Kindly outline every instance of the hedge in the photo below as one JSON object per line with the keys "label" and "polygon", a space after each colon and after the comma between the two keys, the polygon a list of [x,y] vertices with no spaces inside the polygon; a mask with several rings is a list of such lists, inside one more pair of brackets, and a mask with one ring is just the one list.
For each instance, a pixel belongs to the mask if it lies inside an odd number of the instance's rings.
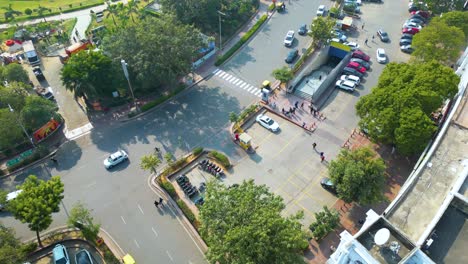
{"label": "hedge", "polygon": [[187,87],[183,84],[181,85],[179,85],[179,87],[173,91],[172,91],[167,95],[163,95],[160,97],[154,100],[149,102],[141,107],[141,111],[144,112],[145,112],[153,108],[166,101],[172,97],[176,95],[185,89]]}
{"label": "hedge", "polygon": [[186,204],[183,200],[180,199],[176,201],[178,205],[181,209],[190,222],[193,223],[195,222],[196,218],[192,211],[191,210]]}
{"label": "hedge", "polygon": [[273,3],[269,5],[268,10],[270,12],[274,10],[275,8],[275,3]]}
{"label": "hedge", "polygon": [[304,63],[307,58],[313,53],[314,49],[314,45],[312,43],[307,49],[306,51],[295,64],[292,71],[294,72],[292,73],[297,73],[297,72]]}
{"label": "hedge", "polygon": [[8,166],[7,169],[10,172],[12,172],[19,168],[29,164],[42,158],[48,155],[49,154],[49,150],[47,148],[40,146],[35,149],[32,155],[11,166]]}
{"label": "hedge", "polygon": [[195,156],[197,156],[202,153],[204,149],[202,148],[204,147],[197,147],[193,149],[192,154]]}
{"label": "hedge", "polygon": [[246,43],[260,27],[266,20],[268,17],[267,13],[266,15],[265,13],[255,24],[249,31],[245,33],[237,43],[224,54],[222,56],[218,57],[215,63],[215,66],[218,66],[222,64],[234,54],[238,49],[242,47],[242,45]]}
{"label": "hedge", "polygon": [[209,156],[213,158],[226,168],[229,168],[230,166],[231,165],[227,156],[223,154],[216,151],[211,151],[209,154]]}
{"label": "hedge", "polygon": [[166,180],[161,180],[160,183],[161,187],[166,190],[166,191],[173,199],[177,199],[177,194],[174,187],[171,183]]}

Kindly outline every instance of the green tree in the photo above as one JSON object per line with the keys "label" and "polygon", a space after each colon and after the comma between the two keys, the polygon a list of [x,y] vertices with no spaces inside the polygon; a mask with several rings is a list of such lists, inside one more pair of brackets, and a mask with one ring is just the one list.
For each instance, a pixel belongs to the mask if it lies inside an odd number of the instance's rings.
{"label": "green tree", "polygon": [[134,17],[133,14],[137,15],[139,14],[139,10],[138,3],[139,5],[139,0],[130,0],[127,5],[126,7],[127,15],[129,15],[130,16],[133,23],[135,23]]}
{"label": "green tree", "polygon": [[286,66],[281,67],[283,68],[275,69],[272,73],[273,77],[278,80],[282,83],[286,83],[293,79],[294,77],[294,73]]}
{"label": "green tree", "polygon": [[330,161],[329,172],[330,178],[335,186],[339,197],[348,203],[353,202],[357,202],[361,204],[370,204],[378,202],[384,199],[383,193],[386,181],[385,176],[385,171],[386,167],[384,162],[381,158],[377,158],[375,153],[369,147],[363,147],[358,149],[352,150],[343,149],[335,160]]}
{"label": "green tree", "polygon": [[25,258],[25,254],[23,249],[23,246],[19,240],[16,236],[14,230],[10,228],[5,227],[4,225],[0,223],[0,258],[2,261],[2,263],[22,263]]}
{"label": "green tree", "polygon": [[8,87],[0,86],[0,108],[4,108],[9,109],[9,105],[16,111],[20,112],[24,106],[26,97],[29,96],[28,91],[23,87],[26,86],[22,83],[14,82],[10,82]]}
{"label": "green tree", "polygon": [[6,21],[13,20],[15,19],[15,16],[18,16],[22,14],[22,12],[15,10],[12,8],[12,4],[8,4],[8,7],[1,7],[4,11],[5,9],[4,16]]}
{"label": "green tree", "polygon": [[137,25],[130,23],[117,29],[114,34],[106,36],[103,41],[106,50],[115,61],[116,64],[120,65],[120,60],[125,59],[128,64],[128,68],[135,92],[141,90],[147,92],[153,92],[159,88],[163,84],[173,85],[178,77],[188,74],[192,69],[192,60],[198,55],[198,51],[202,45],[200,34],[193,26],[182,25],[172,16],[162,14],[157,18],[148,18],[142,21]]}
{"label": "green tree", "polygon": [[91,214],[90,210],[85,207],[81,202],[77,202],[70,211],[70,214],[67,222],[70,227],[76,227],[80,229],[87,240],[91,241],[96,241],[100,230],[100,224],[95,222],[93,217]]}
{"label": "green tree", "polygon": [[21,65],[14,63],[10,63],[12,64],[9,64],[5,67],[4,68],[2,72],[2,78],[7,81],[10,82],[14,81],[18,82],[22,82],[26,84],[28,84],[30,79],[29,78],[28,74]]}
{"label": "green tree", "polygon": [[[402,113],[401,117],[399,121],[399,127],[395,131],[395,139],[401,153],[405,153],[422,152],[437,129],[437,127],[434,123],[421,109],[417,108],[411,108],[409,109],[404,109],[405,113]],[[413,135],[410,137],[406,136],[409,134]]]}
{"label": "green tree", "polygon": [[465,38],[468,38],[468,12],[458,11],[451,11],[453,12],[448,12],[443,14],[442,17],[434,17],[431,22],[436,21],[441,21],[448,25],[449,26],[457,27],[458,28],[464,32]]}
{"label": "green tree", "polygon": [[120,70],[113,64],[111,59],[105,55],[100,51],[82,51],[72,56],[63,67],[61,71],[61,78],[62,82],[67,89],[73,92],[76,96],[80,96],[84,94],[89,98],[102,97],[111,97],[113,91],[116,91],[119,86],[123,84],[123,75]]}
{"label": "green tree", "polygon": [[153,154],[151,155],[146,155],[141,158],[140,167],[140,168],[144,170],[148,170],[152,173],[156,173],[156,168],[161,164],[161,160],[155,155]]}
{"label": "green tree", "polygon": [[29,131],[34,131],[49,122],[52,118],[56,120],[61,120],[60,116],[57,112],[58,109],[55,103],[38,96],[28,96],[25,101],[25,105],[21,111],[20,117],[24,124],[25,128]]}
{"label": "green tree", "polygon": [[17,189],[23,190],[17,197],[17,198],[9,202],[8,206],[14,217],[22,222],[28,224],[29,229],[36,232],[38,243],[42,248],[42,243],[40,239],[39,232],[47,229],[52,222],[52,213],[59,212],[59,206],[63,198],[64,186],[59,176],[53,176],[47,181],[40,180],[35,175],[30,175]]}
{"label": "green tree", "polygon": [[334,209],[330,210],[327,206],[324,206],[321,212],[314,213],[315,220],[309,227],[312,232],[312,236],[317,240],[319,240],[339,226],[340,222],[340,216],[338,212]]}
{"label": "green tree", "polygon": [[309,34],[313,39],[313,41],[315,45],[319,45],[322,43],[327,41],[332,38],[333,27],[335,26],[335,20],[329,17],[324,17],[320,16],[313,19],[311,26],[311,30]]}
{"label": "green tree", "polygon": [[34,12],[29,8],[26,8],[24,11],[25,14],[29,16]]}
{"label": "green tree", "polygon": [[0,124],[2,124],[0,127],[0,134],[2,135],[0,138],[0,149],[6,149],[10,147],[14,146],[22,142],[26,139],[22,130],[22,129],[18,123],[18,120],[14,113],[13,113],[8,109],[0,109]]}
{"label": "green tree", "polygon": [[[429,118],[431,114],[441,107],[445,100],[451,98],[457,93],[458,89],[459,77],[454,73],[452,69],[434,61],[414,64],[396,63],[389,63],[380,76],[377,86],[372,89],[370,94],[361,97],[356,106],[357,113],[361,119],[359,125],[362,130],[366,131],[371,139],[386,144],[395,144],[397,149],[404,155],[408,155],[417,154],[425,146],[415,145],[411,146],[405,145],[400,145],[404,142],[409,143],[417,143],[416,137],[421,137],[423,141],[432,136],[432,129],[422,129],[429,126],[427,123],[417,130],[408,131],[404,134],[399,133],[399,140],[396,139],[396,132],[399,127],[406,123],[406,120],[414,118],[405,115],[419,113],[413,109],[420,109],[423,114]],[[427,118],[418,121],[418,125],[428,121]]]}
{"label": "green tree", "polygon": [[412,55],[416,60],[423,61],[428,61],[435,60],[448,65],[452,64],[459,56],[462,49],[465,43],[465,36],[462,30],[456,27],[450,26],[440,21],[432,21],[429,25],[421,30],[422,31],[414,36],[412,44],[415,50]]}
{"label": "green tree", "polygon": [[445,12],[456,10],[463,11],[463,7],[465,3],[465,0],[424,0],[423,2],[427,4],[428,8],[434,13],[436,14],[447,13]]}
{"label": "green tree", "polygon": [[234,123],[238,121],[239,120],[239,116],[235,113],[234,112],[230,112],[229,114],[229,118],[230,122]]}
{"label": "green tree", "polygon": [[200,209],[200,217],[201,223],[200,232],[209,246],[206,256],[210,263],[303,263],[302,257],[298,253],[308,245],[305,235],[301,228],[300,220],[304,216],[302,211],[286,218],[281,214],[285,206],[282,198],[270,192],[265,185],[256,186],[252,179],[234,187],[229,187],[216,181],[208,182],[204,204]]}
{"label": "green tree", "polygon": [[45,16],[46,18],[45,13],[48,12],[50,13],[52,10],[49,8],[44,7],[40,5],[35,9],[34,10],[37,14],[38,12],[38,14],[42,19],[43,17],[44,22],[47,22]]}
{"label": "green tree", "polygon": [[118,6],[115,4],[111,4],[111,2],[110,1],[106,1],[107,5],[106,12],[107,10],[106,18],[108,18],[110,16],[112,18],[114,26],[117,26],[115,19],[115,16],[118,16],[119,12]]}

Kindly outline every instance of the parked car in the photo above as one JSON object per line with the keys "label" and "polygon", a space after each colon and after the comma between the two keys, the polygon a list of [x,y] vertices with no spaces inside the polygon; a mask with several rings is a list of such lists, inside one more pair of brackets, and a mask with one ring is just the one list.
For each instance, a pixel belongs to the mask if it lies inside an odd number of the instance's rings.
{"label": "parked car", "polygon": [[356,4],[350,3],[352,4],[345,4],[343,8],[343,11],[347,12],[356,13],[358,14],[361,13],[359,6]]}
{"label": "parked car", "polygon": [[364,75],[357,70],[353,68],[347,67],[346,67],[342,70],[342,74],[351,75],[352,75],[362,78],[363,76]]}
{"label": "parked car", "polygon": [[263,115],[261,114],[256,117],[256,121],[262,126],[273,132],[275,132],[279,130],[279,124],[266,115]]}
{"label": "parked car", "polygon": [[53,254],[54,263],[57,264],[70,264],[70,261],[66,247],[60,244],[57,244],[54,248],[52,252]]}
{"label": "parked car", "polygon": [[36,79],[40,82],[44,80],[45,80],[45,78],[41,69],[40,70],[40,66],[37,66],[33,67],[33,72],[36,77]]}
{"label": "parked car", "polygon": [[358,58],[363,59],[363,60],[368,62],[370,60],[370,56],[366,55],[364,52],[360,51],[354,51],[352,55],[353,58]]}
{"label": "parked car", "polygon": [[380,63],[385,63],[387,60],[387,56],[384,49],[382,48],[378,48],[376,52],[377,57],[377,61]]}
{"label": "parked car", "polygon": [[379,29],[377,32],[377,34],[381,40],[383,42],[387,42],[389,41],[389,37],[387,31],[386,33],[383,29]]}
{"label": "parked car", "polygon": [[294,38],[294,33],[296,33],[292,30],[289,30],[286,35],[284,41],[284,45],[288,47],[289,47],[293,44]]}
{"label": "parked car", "polygon": [[400,47],[400,49],[401,51],[406,53],[411,54],[414,50],[411,45],[404,45]]}
{"label": "parked car", "polygon": [[6,206],[6,204],[7,204],[11,201],[15,199],[22,191],[23,190],[16,190],[18,191],[11,192],[6,195],[5,204],[0,204],[0,211],[1,211],[5,210]]}
{"label": "parked car", "polygon": [[286,63],[291,63],[295,60],[298,55],[298,50],[296,49],[292,50],[288,53],[288,54],[285,60]]}
{"label": "parked car", "polygon": [[112,154],[107,158],[103,161],[103,163],[106,169],[110,169],[115,166],[127,160],[128,160],[128,155],[124,150],[120,150]]}
{"label": "parked car", "polygon": [[298,33],[300,35],[306,35],[308,30],[307,31],[307,26],[306,24],[302,24],[299,28]]}
{"label": "parked car", "polygon": [[400,46],[402,46],[411,45],[412,43],[412,39],[400,39],[400,43],[399,41]]}
{"label": "parked car", "polygon": [[402,34],[401,39],[413,39],[413,36],[415,35],[409,34]]}
{"label": "parked car", "polygon": [[415,14],[411,15],[409,19],[419,19],[425,22],[426,23],[427,23],[427,19],[421,15],[419,14]]}
{"label": "parked car", "polygon": [[75,263],[78,264],[93,264],[93,262],[90,253],[85,249],[83,249],[79,251],[75,254]]}
{"label": "parked car", "polygon": [[415,28],[404,28],[402,31],[403,34],[411,34],[413,35],[418,33],[419,31],[419,29]]}
{"label": "parked car", "polygon": [[412,15],[417,15],[421,16],[425,19],[427,19],[423,21],[426,21],[430,16],[431,15],[429,11],[421,10],[417,10],[419,11],[413,11],[409,13]]}
{"label": "parked car", "polygon": [[351,4],[362,5],[362,1],[360,0],[344,0],[344,3],[347,4]]}
{"label": "parked car", "polygon": [[347,81],[351,81],[355,83],[357,87],[360,83],[360,78],[358,76],[350,75],[341,75],[340,80]]}
{"label": "parked car", "polygon": [[338,43],[339,42],[343,43],[346,42],[347,38],[347,37],[343,32],[339,31],[335,31],[337,30],[333,31],[332,32],[335,38],[339,39]]}
{"label": "parked car", "polygon": [[350,62],[351,61],[352,62],[356,62],[358,63],[365,68],[367,69],[365,70],[369,70],[370,68],[370,63],[358,58],[351,58]]}
{"label": "parked car", "polygon": [[55,100],[54,95],[53,89],[50,87],[45,87],[37,86],[39,87],[35,87],[34,89],[38,95],[43,97],[44,98],[48,100],[54,101]]}
{"label": "parked car", "polygon": [[320,182],[321,186],[325,189],[333,193],[334,194],[336,194],[336,188],[331,179],[327,178],[322,178]]}
{"label": "parked car", "polygon": [[353,51],[360,49],[359,48],[361,47],[355,42],[345,42],[344,44],[350,47],[352,52]]}
{"label": "parked car", "polygon": [[326,12],[326,10],[325,5],[320,5],[318,8],[317,12],[317,16],[324,16]]}
{"label": "parked car", "polygon": [[402,29],[407,28],[415,28],[419,30],[419,32],[422,28],[422,26],[416,23],[409,22],[411,23],[407,23],[403,24],[403,25]]}
{"label": "parked car", "polygon": [[341,89],[352,92],[355,90],[356,84],[355,82],[344,80],[338,80],[335,85],[335,87]]}
{"label": "parked car", "polygon": [[426,22],[416,17],[412,18],[411,18],[406,21],[406,23],[415,23],[422,26],[422,25],[426,24],[424,23]]}
{"label": "parked car", "polygon": [[346,67],[353,68],[357,70],[361,73],[364,74],[366,71],[367,70],[358,63],[356,62],[351,62],[349,63],[348,63]]}

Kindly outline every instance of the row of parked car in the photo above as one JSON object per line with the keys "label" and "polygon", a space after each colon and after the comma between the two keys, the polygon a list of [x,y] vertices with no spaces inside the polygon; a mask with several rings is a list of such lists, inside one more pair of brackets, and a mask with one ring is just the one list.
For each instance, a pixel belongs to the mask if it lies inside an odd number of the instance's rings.
{"label": "row of parked car", "polygon": [[359,86],[364,75],[366,71],[370,69],[370,56],[359,50],[357,50],[352,53],[352,57],[346,67],[343,69],[342,74],[335,84],[335,87],[347,91],[353,92],[357,86]]}
{"label": "row of parked car", "polygon": [[413,36],[418,33],[422,28],[422,27],[426,25],[430,16],[429,11],[426,11],[427,7],[424,3],[420,2],[419,3],[411,2],[410,1],[408,10],[411,15],[409,19],[403,24],[402,31],[402,35],[400,39],[400,51],[407,53],[412,53],[414,50],[412,44]]}
{"label": "row of parked car", "polygon": [[[67,248],[61,244],[57,244],[54,248],[52,252],[53,254],[54,264],[71,264],[70,259],[67,250]],[[92,258],[89,252],[85,249],[82,249],[76,253],[75,256],[75,263],[78,264],[92,264],[94,263]]]}

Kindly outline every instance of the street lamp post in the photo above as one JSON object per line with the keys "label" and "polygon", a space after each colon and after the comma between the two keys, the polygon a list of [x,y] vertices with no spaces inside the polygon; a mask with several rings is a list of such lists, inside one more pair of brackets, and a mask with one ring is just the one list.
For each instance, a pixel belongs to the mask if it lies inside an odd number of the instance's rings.
{"label": "street lamp post", "polygon": [[128,70],[127,68],[127,64],[123,58],[121,61],[122,68],[125,76],[128,82],[129,87],[133,101],[134,106],[136,107],[137,111],[139,110],[137,105],[136,102],[134,95],[133,90],[129,76]]}
{"label": "street lamp post", "polygon": [[221,20],[221,16],[226,16],[226,14],[218,10],[217,10],[219,21],[219,50],[222,50],[222,33]]}
{"label": "street lamp post", "polygon": [[[36,147],[36,145],[35,145],[33,140],[30,136],[26,130],[19,117],[15,116],[17,117],[17,120],[23,131],[26,136],[29,140],[33,147]],[[10,112],[14,113],[14,109],[12,108],[10,104],[8,104],[8,105]]]}

